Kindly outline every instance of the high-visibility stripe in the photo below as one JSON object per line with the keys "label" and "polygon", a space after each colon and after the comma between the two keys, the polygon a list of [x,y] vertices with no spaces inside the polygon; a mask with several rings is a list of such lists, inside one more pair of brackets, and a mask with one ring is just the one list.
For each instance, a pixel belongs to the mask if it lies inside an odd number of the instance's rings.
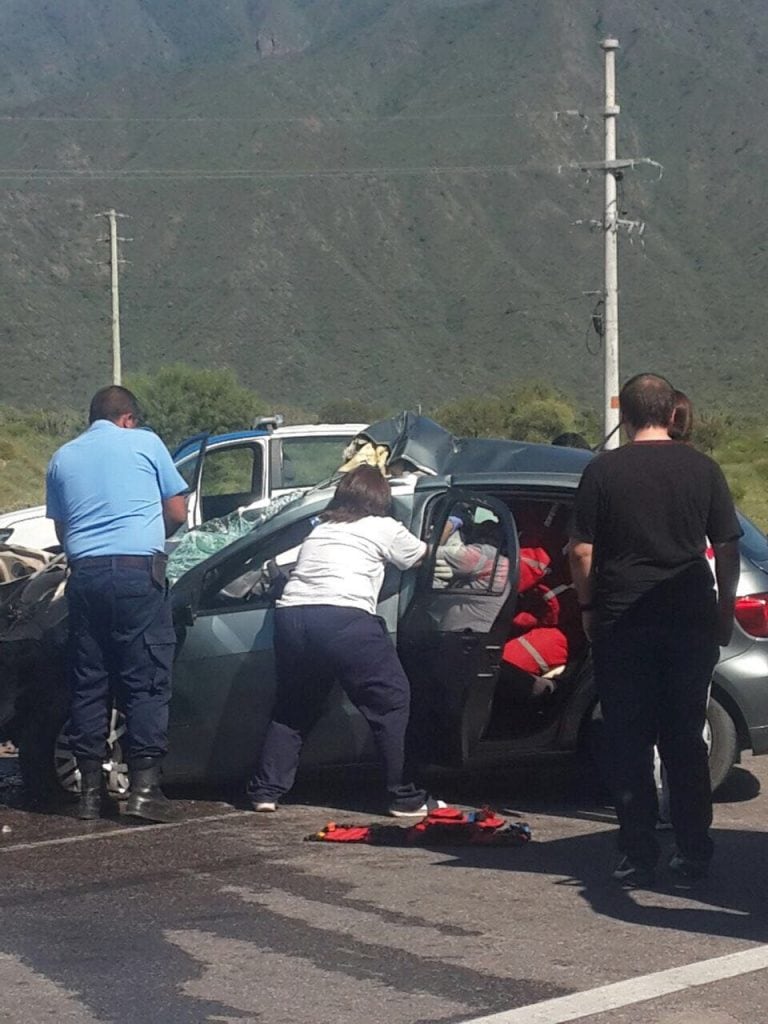
{"label": "high-visibility stripe", "polygon": [[521,561],[530,567],[540,569],[545,573],[550,571],[550,564],[532,558],[528,556],[521,556]]}
{"label": "high-visibility stripe", "polygon": [[516,638],[516,639],[532,657],[536,662],[542,671],[545,672],[549,670],[550,666],[546,660],[534,646],[534,645],[523,636]]}
{"label": "high-visibility stripe", "polygon": [[563,584],[547,591],[542,594],[543,599],[547,601],[551,601],[562,593],[570,589],[573,589],[573,584]]}

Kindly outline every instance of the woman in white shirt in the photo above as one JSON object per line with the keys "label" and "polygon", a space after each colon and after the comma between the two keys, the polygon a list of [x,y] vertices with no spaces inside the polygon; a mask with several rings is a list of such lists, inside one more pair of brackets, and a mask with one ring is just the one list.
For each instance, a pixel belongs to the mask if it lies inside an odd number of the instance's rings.
{"label": "woman in white shirt", "polygon": [[389,813],[395,816],[420,816],[428,812],[427,794],[403,779],[405,738],[410,706],[409,683],[383,621],[375,612],[387,563],[404,571],[417,565],[426,554],[426,544],[391,517],[391,491],[379,468],[363,464],[344,476],[320,522],[302,544],[294,567],[275,612],[276,704],[257,767],[248,790],[255,811],[276,811],[278,800],[292,787],[303,742],[323,711],[330,690],[336,679],[370,726],[384,767]]}

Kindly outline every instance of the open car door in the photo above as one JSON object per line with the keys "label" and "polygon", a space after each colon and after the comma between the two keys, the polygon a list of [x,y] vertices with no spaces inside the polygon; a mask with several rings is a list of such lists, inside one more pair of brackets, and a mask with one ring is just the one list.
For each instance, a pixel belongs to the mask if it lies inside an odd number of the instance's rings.
{"label": "open car door", "polygon": [[199,440],[199,448],[194,462],[186,469],[183,474],[189,488],[189,494],[187,502],[187,528],[192,529],[201,522],[200,503],[200,487],[206,450],[210,433],[205,432],[192,439]]}
{"label": "open car door", "polygon": [[498,677],[502,648],[507,638],[517,596],[519,548],[515,523],[508,507],[500,500],[468,490],[450,490],[434,504],[426,528],[431,549],[420,572],[416,590],[400,624],[398,639],[399,654],[412,685],[410,740],[413,756],[422,762],[456,766],[465,765],[488,726]]}

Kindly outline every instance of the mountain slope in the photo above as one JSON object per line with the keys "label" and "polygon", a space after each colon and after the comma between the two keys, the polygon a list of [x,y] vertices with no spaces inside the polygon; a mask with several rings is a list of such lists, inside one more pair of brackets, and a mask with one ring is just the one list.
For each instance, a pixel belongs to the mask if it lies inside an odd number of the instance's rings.
{"label": "mountain slope", "polygon": [[4,8],[0,22],[6,81],[5,119],[0,121],[0,222],[7,242],[1,258],[3,364],[0,399],[81,403],[109,374],[109,302],[104,223],[93,215],[113,205],[128,216],[121,283],[125,369],[141,370],[180,359],[201,365],[230,365],[268,401],[313,404],[345,391],[394,404],[429,403],[524,378],[552,379],[590,402],[600,399],[601,361],[589,319],[602,278],[602,238],[586,222],[601,215],[602,178],[568,166],[602,158],[602,36],[619,36],[620,156],[652,156],[665,167],[662,179],[648,166],[625,173],[621,209],[648,227],[621,240],[622,373],[658,367],[699,399],[759,407],[764,373],[761,332],[767,315],[765,232],[760,216],[768,159],[767,82],[768,24],[757,3],[711,0],[705,11],[691,0],[643,5],[484,0],[338,0],[209,3],[174,0],[68,0],[67,5],[30,0]]}

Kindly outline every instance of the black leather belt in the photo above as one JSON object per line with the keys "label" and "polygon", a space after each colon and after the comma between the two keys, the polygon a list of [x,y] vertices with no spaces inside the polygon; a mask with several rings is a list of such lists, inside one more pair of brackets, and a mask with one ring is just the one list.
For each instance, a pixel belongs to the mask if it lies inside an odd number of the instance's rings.
{"label": "black leather belt", "polygon": [[152,569],[154,559],[163,559],[167,557],[159,554],[154,556],[150,555],[124,555],[84,557],[74,560],[71,564],[73,569],[82,568],[144,568],[148,570]]}

